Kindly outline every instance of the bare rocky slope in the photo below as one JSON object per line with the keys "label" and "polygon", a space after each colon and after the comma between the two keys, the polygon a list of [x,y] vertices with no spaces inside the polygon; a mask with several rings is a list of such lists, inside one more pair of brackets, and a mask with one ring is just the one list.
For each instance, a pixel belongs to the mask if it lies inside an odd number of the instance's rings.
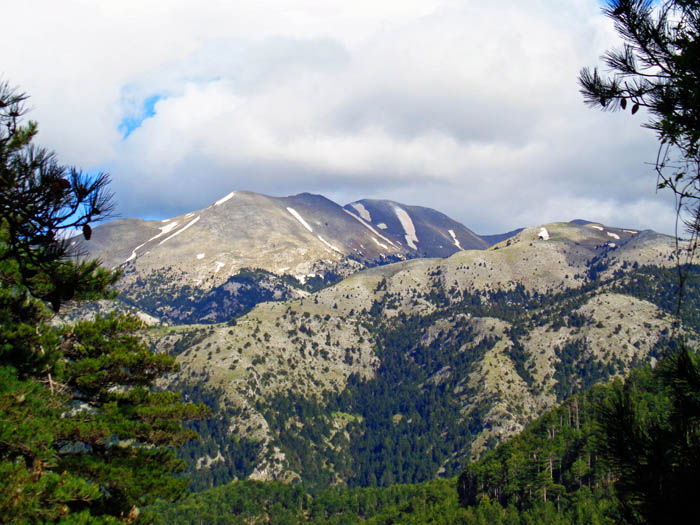
{"label": "bare rocky slope", "polygon": [[[236,191],[228,194],[206,208],[162,221],[148,221],[137,219],[120,219],[95,228],[91,241],[76,247],[93,257],[98,257],[108,267],[121,268],[125,274],[119,284],[124,302],[168,323],[220,322],[242,312],[263,301],[297,299],[367,267],[418,257],[444,257],[466,248],[486,248],[488,244],[464,226],[436,211],[387,201],[359,201],[344,208],[322,196],[305,193],[288,197],[271,197],[246,191]],[[362,203],[366,203],[375,215],[374,219]]]}
{"label": "bare rocky slope", "polygon": [[363,199],[346,205],[345,209],[359,216],[399,246],[407,247],[421,257],[447,257],[458,251],[469,249],[486,249],[490,243],[447,216],[433,209],[415,206],[409,206],[388,200]]}
{"label": "bare rocky slope", "polygon": [[[152,328],[146,335],[154,349],[176,355],[182,370],[163,384],[216,407],[216,417],[199,427],[204,444],[192,444],[184,452],[201,487],[239,477],[366,485],[419,481],[459,472],[467,462],[517,432],[545,410],[579,390],[658,357],[666,347],[673,328],[673,297],[676,281],[673,238],[648,231],[635,231],[596,224],[555,223],[527,229],[485,250],[461,250],[446,258],[413,259],[356,272],[335,285],[290,300],[260,303],[245,315],[223,324]],[[691,303],[684,328],[693,342],[698,323]],[[305,220],[314,221],[312,214],[294,202]]]}

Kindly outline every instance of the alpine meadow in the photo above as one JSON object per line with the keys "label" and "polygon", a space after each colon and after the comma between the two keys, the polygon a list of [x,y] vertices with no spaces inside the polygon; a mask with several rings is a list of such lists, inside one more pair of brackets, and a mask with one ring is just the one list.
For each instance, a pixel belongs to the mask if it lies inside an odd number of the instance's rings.
{"label": "alpine meadow", "polygon": [[[371,14],[351,6],[288,6],[283,25],[295,37],[242,38],[250,16],[264,32],[276,24],[276,9],[240,9],[240,21],[229,20],[231,41],[216,36],[218,6],[189,11],[187,5],[129,13],[134,32],[118,36],[124,53],[102,79],[97,68],[85,87],[118,77],[122,83],[99,94],[129,106],[116,128],[90,136],[88,171],[61,162],[61,154],[36,144],[45,137],[70,147],[83,130],[64,121],[60,141],[29,118],[29,94],[0,76],[0,519],[3,523],[120,524],[381,524],[550,525],[686,523],[693,514],[700,459],[700,84],[700,0],[607,0],[583,34],[587,46],[613,43],[595,65],[573,74],[578,105],[598,109],[599,134],[605,138],[611,172],[576,181],[546,171],[570,153],[533,147],[544,136],[582,125],[558,98],[553,133],[520,116],[517,99],[543,71],[561,70],[560,45],[544,42],[553,69],[508,71],[518,84],[507,89],[501,76],[471,102],[469,116],[429,91],[464,73],[447,60],[462,32],[453,23],[483,16],[485,7],[440,5],[374,6]],[[467,214],[454,180],[462,176],[505,191]],[[452,43],[435,69],[421,69],[427,48],[407,13]],[[127,53],[146,13],[179,23],[152,30],[153,47]],[[657,208],[632,196],[655,191],[676,222],[673,235],[652,229]],[[511,227],[471,225],[463,219],[510,208]],[[657,140],[635,159],[628,122]],[[453,178],[454,146],[473,152],[473,164]],[[572,146],[574,164],[585,165],[600,137]],[[531,16],[506,5],[497,11],[504,28]],[[194,138],[196,154],[171,133],[192,134],[204,122],[208,139]],[[589,214],[528,224],[524,218],[554,211]],[[194,58],[179,70],[168,30]],[[500,75],[506,58],[482,66],[477,76]],[[394,44],[411,66],[398,73],[390,59]],[[85,94],[91,116],[118,115],[117,107],[103,111]],[[483,47],[459,52],[489,58],[498,37]],[[309,125],[313,155],[294,132]],[[139,156],[144,172],[128,173],[128,154]],[[196,47],[187,39],[200,23],[208,28]],[[70,90],[46,89],[39,100],[57,100]],[[513,182],[533,174],[545,181],[530,188]],[[204,52],[231,52],[230,63],[216,61]],[[422,202],[409,190],[411,176],[425,192]],[[536,49],[516,35],[508,48]],[[582,194],[574,198],[556,192],[567,184]],[[252,189],[232,187],[244,171]],[[183,101],[205,93],[194,111]],[[596,188],[602,179],[609,194],[597,200]],[[442,184],[442,200],[430,199],[433,186]],[[221,170],[234,182],[211,183]],[[309,38],[319,19],[330,24]],[[237,125],[246,126],[246,141],[239,141]],[[422,45],[408,45],[404,29]],[[76,61],[91,50],[75,47]],[[517,174],[503,180],[502,166]],[[270,94],[290,89],[279,101]]]}

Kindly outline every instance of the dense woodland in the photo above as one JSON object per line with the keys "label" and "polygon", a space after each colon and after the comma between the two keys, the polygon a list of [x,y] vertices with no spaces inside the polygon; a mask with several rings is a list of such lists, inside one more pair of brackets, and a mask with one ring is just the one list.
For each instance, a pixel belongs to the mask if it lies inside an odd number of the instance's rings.
{"label": "dense woodland", "polygon": [[[351,375],[344,391],[307,398],[291,393],[266,399],[257,407],[271,426],[278,430],[275,443],[286,455],[307,486],[323,487],[340,481],[351,487],[386,487],[395,483],[420,483],[440,476],[458,476],[470,461],[467,452],[472,441],[485,427],[482,418],[494,400],[486,400],[474,408],[466,419],[462,414],[465,399],[474,394],[457,388],[458,383],[498,340],[494,335],[476,339],[465,314],[507,320],[511,327],[505,334],[512,345],[508,354],[525,383],[535,389],[521,341],[532,327],[565,325],[576,328],[592,321],[572,312],[594,294],[610,290],[650,301],[670,314],[676,312],[678,282],[675,268],[640,267],[609,278],[599,278],[582,287],[553,294],[531,294],[520,286],[510,291],[461,293],[455,298],[443,293],[437,274],[429,298],[438,307],[432,315],[399,315],[388,317],[377,314],[393,307],[394,297],[386,293],[364,320],[376,341],[381,363],[374,379],[367,381]],[[249,476],[253,470],[259,444],[241,437],[230,438],[228,420],[238,414],[222,401],[224,395],[184,381],[176,386],[189,400],[205,403],[212,409],[213,418],[192,423],[201,438],[184,446],[179,455],[187,460],[192,490],[199,490]],[[558,348],[554,390],[560,401],[627,371],[629,364],[614,360],[606,364],[587,357],[585,342],[577,339]],[[700,283],[698,268],[689,268],[686,286],[689,292],[681,314],[686,330],[700,331],[697,315],[700,297],[695,291]],[[670,332],[661,335],[649,358],[658,359],[666,352],[672,336]],[[441,319],[449,322],[449,330],[439,331],[427,344],[421,343],[432,326]],[[435,383],[426,380],[445,368],[460,370],[460,374]],[[225,459],[207,468],[197,468],[198,458],[220,455]],[[333,430],[340,419],[347,433]],[[631,363],[632,368],[645,365],[641,359]],[[178,353],[182,345],[178,343],[171,352]],[[492,449],[498,443],[492,439],[487,446]]]}
{"label": "dense woodland", "polygon": [[150,508],[159,523],[198,523],[201,518],[209,523],[246,523],[256,519],[277,523],[356,523],[583,524],[646,520],[652,523],[681,522],[692,510],[692,494],[700,449],[700,400],[697,394],[700,381],[700,363],[694,354],[676,348],[655,367],[641,366],[627,378],[581,392],[533,422],[523,433],[505,442],[465,469],[458,478],[429,481],[417,484],[395,484],[385,488],[320,488],[274,483],[236,482],[188,496],[176,505],[160,504]]}

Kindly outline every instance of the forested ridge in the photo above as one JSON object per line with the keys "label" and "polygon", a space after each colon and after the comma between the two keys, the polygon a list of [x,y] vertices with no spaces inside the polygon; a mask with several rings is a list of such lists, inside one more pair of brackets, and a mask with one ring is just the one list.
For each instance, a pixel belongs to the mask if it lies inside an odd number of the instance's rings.
{"label": "forested ridge", "polygon": [[[373,379],[366,380],[352,374],[341,393],[325,392],[311,398],[290,393],[262,399],[256,407],[275,431],[275,444],[286,454],[292,468],[309,487],[341,482],[351,487],[389,486],[394,483],[419,483],[439,476],[457,476],[469,462],[468,448],[487,424],[483,417],[497,399],[488,398],[471,408],[468,417],[464,417],[464,405],[475,393],[461,380],[480,364],[484,354],[499,342],[508,341],[507,355],[517,373],[531,390],[539,388],[532,376],[528,354],[524,350],[527,334],[539,326],[555,332],[561,325],[575,332],[592,324],[592,319],[576,313],[576,309],[598,294],[610,291],[651,301],[670,314],[677,308],[677,274],[675,268],[629,267],[627,272],[555,294],[533,294],[520,287],[507,291],[461,294],[450,299],[436,283],[431,294],[437,308],[429,315],[378,315],[393,307],[395,297],[386,293],[373,307],[374,311],[365,317],[364,324],[377,341],[376,352],[382,361]],[[251,475],[261,445],[243,436],[230,436],[230,420],[241,415],[226,403],[224,393],[184,381],[172,387],[186,394],[188,399],[208,404],[214,417],[193,424],[201,439],[187,444],[179,454],[187,460],[192,489],[199,490]],[[644,358],[628,363],[613,359],[606,363],[590,357],[587,342],[581,337],[556,348],[554,393],[561,402],[580,391],[644,364]],[[507,331],[476,334],[470,317],[500,319],[509,323]],[[690,332],[697,330],[697,294],[691,293],[683,309],[684,329]],[[657,360],[665,351],[672,336],[670,328],[660,335],[648,358]],[[696,268],[688,275],[687,290],[693,290],[700,280]],[[493,448],[498,442],[490,439],[486,447]],[[181,352],[180,343],[170,351]],[[220,455],[223,461],[210,461]],[[349,351],[345,359],[354,359]]]}
{"label": "forested ridge", "polygon": [[[694,484],[688,479],[689,486],[681,491],[678,476],[698,463],[692,458],[699,451],[697,437],[687,441],[679,428],[698,436],[697,395],[682,387],[700,379],[700,365],[696,356],[681,349],[671,349],[671,353],[655,367],[644,366],[634,370],[627,379],[593,387],[576,395],[536,420],[524,431],[470,465],[457,477],[414,484],[396,484],[383,488],[321,488],[310,486],[240,481],[188,496],[176,505],[156,505],[149,509],[156,514],[156,523],[197,523],[201,519],[211,523],[247,523],[258,519],[272,523],[362,523],[565,524],[620,523],[625,517],[633,522],[640,518],[640,508],[650,504],[638,496],[653,497],[657,521],[665,515],[682,516],[691,509],[692,499],[682,500],[683,493],[693,490]],[[689,455],[684,461],[643,461],[632,486],[625,485],[623,476],[630,475],[629,465],[619,464],[615,447],[628,447],[628,453],[642,455],[664,454]],[[630,434],[628,443],[621,434]],[[634,442],[637,438],[649,443]]]}
{"label": "forested ridge", "polygon": [[[668,383],[670,368],[664,363],[683,352],[667,333],[653,353],[659,363],[653,368],[639,361],[628,379],[588,387],[620,372],[615,369],[590,372],[575,367],[586,365],[578,349],[561,348],[560,383],[563,404],[534,421],[527,429],[463,470],[455,470],[456,478],[415,483],[423,468],[428,472],[440,463],[440,447],[430,447],[430,454],[412,452],[424,450],[420,436],[410,433],[417,428],[401,424],[404,418],[421,420],[440,399],[418,395],[426,378],[452,360],[450,348],[459,348],[461,341],[439,337],[422,352],[405,351],[435,319],[396,317],[393,331],[390,325],[377,325],[384,338],[379,350],[387,361],[386,375],[371,381],[351,381],[342,395],[316,402],[284,396],[270,404],[279,408],[267,416],[281,430],[280,442],[302,467],[318,464],[318,454],[325,454],[334,467],[349,473],[349,487],[326,488],[334,480],[332,471],[314,470],[303,484],[287,485],[242,481],[188,496],[178,507],[158,506],[152,508],[162,522],[193,523],[202,516],[219,523],[241,523],[259,518],[275,523],[533,523],[620,523],[627,508],[617,498],[615,483],[620,474],[602,446],[608,441],[603,424],[604,407],[611,407],[622,394],[632,395],[631,403],[644,407],[639,422],[663,423],[673,402]],[[466,296],[457,304],[436,296],[449,309],[432,315],[440,317],[471,310],[517,321],[509,334],[517,339],[519,323],[544,324],[553,320],[574,325],[589,322],[563,310],[583,302],[585,297],[603,288],[645,299],[672,313],[677,307],[677,271],[672,268],[639,267],[610,280],[600,280],[584,288],[563,292],[564,303],[541,296],[533,299],[525,290],[494,294],[482,302],[481,296]],[[323,437],[333,424],[326,416],[326,406],[336,414],[352,416],[347,427],[352,443],[341,443],[347,437],[336,434],[337,451],[305,445]],[[686,329],[697,329],[695,289],[699,281],[697,268],[690,268],[687,285],[691,291],[681,313]],[[456,446],[442,415],[434,420],[437,435],[430,435],[430,417],[424,423],[430,437],[424,444],[439,442],[441,447]],[[479,353],[477,347],[474,354],[459,355],[459,366],[467,366]],[[291,418],[310,423],[299,435],[299,428],[286,422]],[[574,388],[565,378],[583,377],[585,382]],[[466,340],[471,337],[466,323],[457,331]],[[387,473],[400,472],[404,477],[393,484]],[[460,437],[469,440],[470,430],[466,427]],[[442,412],[455,409],[440,403]],[[391,296],[385,297],[382,307],[391,303]],[[352,431],[363,427],[374,432]],[[449,388],[435,386],[442,394]],[[486,337],[482,344],[492,345]],[[512,314],[514,304],[519,314]]]}

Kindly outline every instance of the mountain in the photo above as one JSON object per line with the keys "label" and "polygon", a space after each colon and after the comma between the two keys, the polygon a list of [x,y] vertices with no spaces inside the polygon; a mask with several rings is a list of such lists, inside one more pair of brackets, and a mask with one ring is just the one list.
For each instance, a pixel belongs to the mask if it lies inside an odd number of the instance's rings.
{"label": "mountain", "polygon": [[[184,392],[190,399],[208,402],[215,410],[215,417],[198,427],[204,443],[187,445],[183,452],[200,487],[234,478],[300,480],[317,485],[386,486],[396,482],[411,483],[459,473],[469,461],[525,427],[541,413],[584,388],[657,358],[667,345],[673,329],[677,287],[673,238],[650,231],[638,231],[596,224],[553,223],[524,230],[487,250],[463,250],[447,258],[413,259],[367,269],[303,298],[257,304],[249,313],[223,324],[152,328],[147,334],[153,348],[176,356],[182,370],[161,386]],[[683,324],[691,342],[700,328],[697,304],[691,301]]]}
{"label": "mountain", "polygon": [[494,245],[513,237],[522,231],[525,228],[519,228],[502,234],[480,235],[481,239],[487,242],[489,246]]}
{"label": "mountain", "polygon": [[398,245],[413,251],[418,257],[446,257],[464,249],[486,249],[490,244],[463,225],[436,210],[415,206],[408,206],[388,200],[378,200],[364,199],[345,205],[345,209],[371,224]]}
{"label": "mountain", "polygon": [[[412,483],[459,473],[470,461],[522,429],[540,414],[582,389],[658,357],[672,334],[677,280],[674,239],[651,231],[640,231],[585,221],[546,224],[484,239],[437,211],[386,201],[361,200],[344,208],[321,196],[306,194],[280,198],[235,191],[204,209],[163,221],[118,220],[94,229],[93,240],[82,245],[109,265],[123,268],[122,300],[130,310],[137,309],[174,325],[152,327],[144,335],[153,349],[176,356],[181,370],[160,385],[212,406],[214,417],[197,425],[203,442],[187,444],[182,450],[197,488],[220,484],[234,478],[300,480],[313,485],[386,486],[396,482]],[[692,340],[700,326],[693,306],[683,326]]]}
{"label": "mountain", "polygon": [[[220,322],[248,310],[259,302],[299,298],[364,268],[417,257],[444,257],[466,248],[484,248],[489,245],[461,224],[434,210],[385,201],[359,201],[344,208],[322,196],[307,193],[286,197],[273,197],[237,190],[223,197],[206,208],[161,221],[121,219],[96,227],[90,242],[80,242],[78,250],[98,258],[108,267],[120,267],[124,273],[120,285],[122,301],[164,321],[175,323]],[[373,221],[369,210],[383,222]]]}

